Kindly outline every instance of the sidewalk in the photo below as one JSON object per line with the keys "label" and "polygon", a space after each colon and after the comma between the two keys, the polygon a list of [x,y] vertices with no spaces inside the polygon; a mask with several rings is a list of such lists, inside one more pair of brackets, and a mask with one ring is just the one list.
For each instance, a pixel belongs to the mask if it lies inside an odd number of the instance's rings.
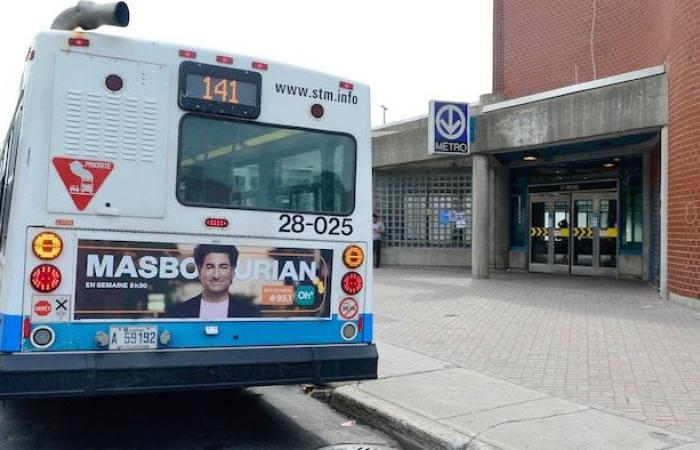
{"label": "sidewalk", "polygon": [[522,449],[599,448],[700,449],[700,311],[660,300],[655,291],[644,283],[602,279],[525,274],[498,274],[487,280],[471,280],[464,271],[429,269],[381,269],[375,273],[375,332],[380,354],[380,379],[336,388],[328,400],[335,406],[397,436],[418,448],[487,448]]}
{"label": "sidewalk", "polygon": [[700,443],[691,437],[674,433],[487,376],[427,356],[385,343],[379,342],[380,362],[380,379],[335,388],[326,400],[335,408],[391,435],[409,447],[421,449],[673,449],[690,450],[700,449]]}

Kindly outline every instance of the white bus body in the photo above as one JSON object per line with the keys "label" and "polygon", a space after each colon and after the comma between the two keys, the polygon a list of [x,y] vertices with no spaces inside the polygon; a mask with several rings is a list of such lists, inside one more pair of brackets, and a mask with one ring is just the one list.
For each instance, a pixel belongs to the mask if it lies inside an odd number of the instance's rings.
{"label": "white bus body", "polygon": [[[83,32],[51,31],[39,33],[29,51],[17,110],[3,150],[2,209],[0,256],[0,396],[43,395],[219,387],[327,381],[376,377],[377,351],[372,343],[371,282],[371,170],[369,88],[356,82],[287,65],[236,54]],[[207,246],[236,247],[235,275],[229,291],[228,316],[206,316],[202,274],[194,252]],[[177,310],[188,298],[202,306]],[[246,308],[233,307],[241,300]]]}

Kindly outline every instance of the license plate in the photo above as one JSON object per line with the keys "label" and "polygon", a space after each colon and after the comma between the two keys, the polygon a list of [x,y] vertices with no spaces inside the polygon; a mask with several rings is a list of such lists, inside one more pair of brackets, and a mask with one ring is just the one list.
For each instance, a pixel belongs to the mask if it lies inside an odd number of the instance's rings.
{"label": "license plate", "polygon": [[157,326],[121,326],[119,327],[110,327],[109,350],[123,350],[146,349],[157,349]]}

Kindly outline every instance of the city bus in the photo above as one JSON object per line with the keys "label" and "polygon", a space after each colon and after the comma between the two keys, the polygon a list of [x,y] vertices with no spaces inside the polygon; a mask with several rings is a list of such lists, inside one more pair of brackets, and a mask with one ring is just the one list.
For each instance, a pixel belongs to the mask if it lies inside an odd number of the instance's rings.
{"label": "city bus", "polygon": [[59,16],[51,29],[37,34],[28,51],[17,104],[0,157],[0,397],[104,394],[329,382],[377,378],[377,353],[372,337],[371,170],[369,88],[355,81],[242,54],[132,39],[85,30],[104,24],[126,26],[129,12],[125,3],[89,7],[83,2]]}

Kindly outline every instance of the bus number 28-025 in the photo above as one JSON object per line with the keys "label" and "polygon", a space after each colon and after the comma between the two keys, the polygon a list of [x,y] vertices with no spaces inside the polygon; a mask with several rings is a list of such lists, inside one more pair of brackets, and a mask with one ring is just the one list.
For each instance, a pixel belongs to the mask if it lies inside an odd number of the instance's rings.
{"label": "bus number 28-025", "polygon": [[317,217],[311,221],[305,221],[304,216],[300,215],[281,214],[279,217],[281,224],[278,231],[286,233],[302,233],[313,230],[317,234],[326,235],[343,235],[347,236],[353,233],[352,219],[348,218],[342,218],[333,217],[329,218],[323,217]]}

